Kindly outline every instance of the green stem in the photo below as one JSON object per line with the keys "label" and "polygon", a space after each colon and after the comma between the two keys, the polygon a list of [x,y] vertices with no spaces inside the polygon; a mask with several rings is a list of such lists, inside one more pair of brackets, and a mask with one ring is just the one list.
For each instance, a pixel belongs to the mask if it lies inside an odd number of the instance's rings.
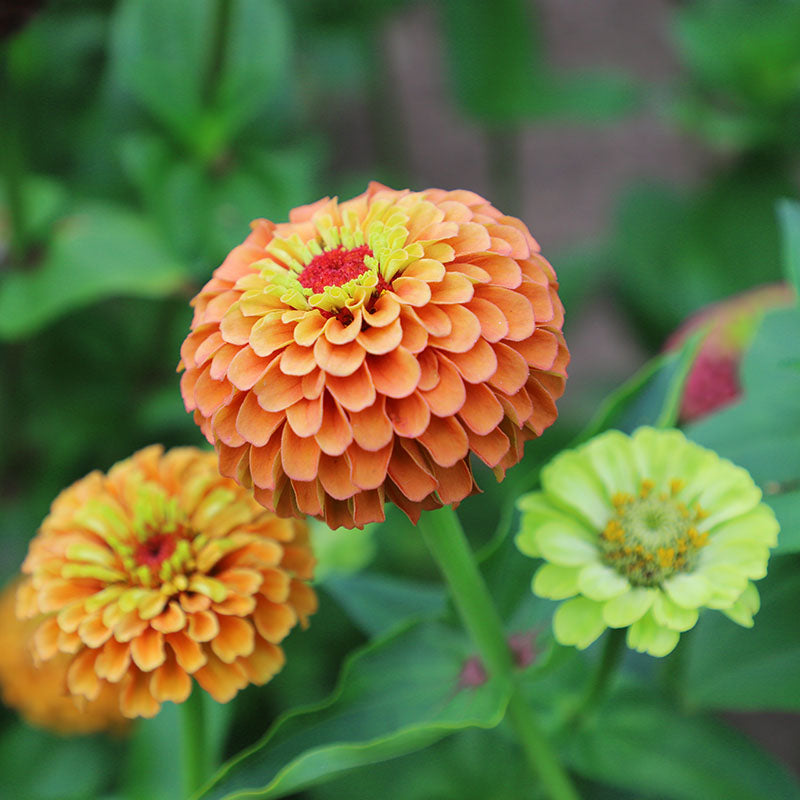
{"label": "green stem", "polygon": [[448,583],[454,603],[481,656],[489,674],[507,680],[513,688],[507,711],[507,717],[515,731],[528,763],[539,778],[551,800],[579,800],[579,797],[518,688],[514,674],[511,655],[499,616],[467,542],[458,518],[452,508],[445,507],[437,511],[423,514],[419,524],[421,534]]}
{"label": "green stem", "polygon": [[185,796],[189,797],[199,788],[208,773],[209,757],[207,750],[207,739],[204,694],[199,686],[194,686],[192,693],[186,701],[181,705],[182,723],[182,755]]}
{"label": "green stem", "polygon": [[23,184],[24,178],[21,124],[21,103],[14,81],[13,72],[10,67],[8,52],[0,53],[0,68],[6,74],[0,94],[6,112],[0,131],[0,153],[2,153],[2,172],[5,188],[4,196],[8,217],[10,234],[9,249],[14,263],[23,264],[27,250],[27,226]]}
{"label": "green stem", "polygon": [[583,701],[579,708],[576,716],[581,716],[594,708],[604,697],[620,663],[624,651],[627,628],[612,629],[608,630],[605,638],[603,650],[597,669],[588,688]]}

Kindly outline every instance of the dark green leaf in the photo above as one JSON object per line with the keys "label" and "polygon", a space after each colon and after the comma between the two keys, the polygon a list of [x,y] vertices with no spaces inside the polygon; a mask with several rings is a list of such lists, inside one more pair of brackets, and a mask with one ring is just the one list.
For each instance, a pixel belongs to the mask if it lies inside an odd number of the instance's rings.
{"label": "dark green leaf", "polygon": [[361,650],[346,664],[338,688],[328,700],[315,707],[293,711],[280,718],[259,743],[226,765],[200,796],[205,800],[222,798],[268,798],[281,797],[355,767],[381,761],[425,747],[453,731],[470,726],[493,727],[502,719],[509,688],[494,679],[477,688],[459,689],[459,676],[463,663],[471,654],[471,644],[459,633],[440,624],[428,623],[400,631]]}
{"label": "dark green leaf", "polygon": [[783,262],[785,278],[795,286],[795,290],[800,294],[800,203],[794,200],[784,199],[778,203],[778,214],[781,227],[783,252]]}
{"label": "dark green leaf", "polygon": [[689,638],[684,687],[687,702],[696,707],[737,710],[800,710],[800,638],[797,634],[797,614],[800,595],[800,566],[795,555],[771,559],[768,576],[757,584],[761,598],[761,606],[752,629],[742,628],[718,613],[705,613]]}
{"label": "dark green leaf", "polygon": [[793,800],[800,797],[800,789],[788,772],[754,745],[743,735],[712,719],[681,714],[672,702],[653,696],[651,691],[636,687],[629,687],[616,692],[602,708],[577,732],[567,737],[568,763],[583,775],[637,792],[643,796],[660,800],[693,800],[717,798],[727,800]]}
{"label": "dark green leaf", "polygon": [[128,211],[98,204],[85,206],[58,224],[43,261],[33,270],[6,273],[0,280],[0,339],[15,339],[29,335],[67,312],[112,296],[160,297],[172,293],[182,285],[186,276],[185,270],[165,250],[160,240],[144,220]]}

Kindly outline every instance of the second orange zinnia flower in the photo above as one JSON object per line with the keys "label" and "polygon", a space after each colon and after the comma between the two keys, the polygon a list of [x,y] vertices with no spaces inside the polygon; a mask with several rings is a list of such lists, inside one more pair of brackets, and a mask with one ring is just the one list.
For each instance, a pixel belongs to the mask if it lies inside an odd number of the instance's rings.
{"label": "second orange zinnia flower", "polygon": [[561,333],[563,315],[555,273],[524,224],[469,191],[394,191],[373,182],[365,193],[344,203],[328,198],[291,212],[289,224],[257,220],[248,239],[233,250],[195,300],[193,327],[182,348],[182,391],[186,406],[218,451],[221,471],[254,491],[257,501],[282,516],[314,515],[333,527],[353,527],[384,519],[384,501],[395,502],[415,522],[422,510],[457,503],[476,490],[468,456],[473,452],[500,477],[521,458],[524,441],[541,434],[557,417],[555,401],[563,392],[569,355]]}

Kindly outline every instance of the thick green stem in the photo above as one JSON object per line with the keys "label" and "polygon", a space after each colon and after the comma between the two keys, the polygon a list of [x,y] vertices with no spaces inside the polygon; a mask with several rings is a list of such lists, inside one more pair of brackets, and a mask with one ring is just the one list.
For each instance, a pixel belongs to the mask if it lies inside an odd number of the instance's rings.
{"label": "thick green stem", "polygon": [[623,655],[627,628],[618,629],[609,629],[606,635],[602,654],[599,663],[576,716],[581,716],[594,708],[603,698],[607,691]]}
{"label": "thick green stem", "polygon": [[528,762],[537,775],[551,800],[580,800],[578,795],[561,765],[517,686],[511,655],[499,616],[467,542],[458,518],[452,508],[447,507],[423,514],[418,526],[425,541],[448,583],[454,603],[481,656],[489,674],[506,679],[513,688],[507,711],[507,719],[515,730]]}
{"label": "thick green stem", "polygon": [[207,734],[204,701],[204,694],[199,686],[195,686],[189,698],[181,705],[182,723],[182,756],[185,796],[189,797],[200,787],[209,770],[209,760]]}

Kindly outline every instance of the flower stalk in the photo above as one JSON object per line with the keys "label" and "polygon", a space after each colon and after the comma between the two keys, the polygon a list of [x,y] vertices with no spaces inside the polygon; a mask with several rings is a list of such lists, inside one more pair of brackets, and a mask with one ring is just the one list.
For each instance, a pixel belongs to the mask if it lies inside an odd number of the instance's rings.
{"label": "flower stalk", "polygon": [[181,747],[184,785],[184,793],[186,797],[191,796],[201,785],[209,770],[209,760],[207,730],[204,697],[198,686],[181,706],[181,718],[182,738]]}
{"label": "flower stalk", "polygon": [[539,728],[533,713],[527,705],[517,684],[510,651],[507,645],[501,621],[484,581],[478,569],[455,511],[449,506],[436,511],[423,514],[419,523],[422,536],[446,579],[455,605],[480,654],[489,674],[505,680],[511,685],[512,691],[507,710],[507,718],[514,729],[527,761],[540,780],[551,800],[578,800],[579,796],[544,735]]}

